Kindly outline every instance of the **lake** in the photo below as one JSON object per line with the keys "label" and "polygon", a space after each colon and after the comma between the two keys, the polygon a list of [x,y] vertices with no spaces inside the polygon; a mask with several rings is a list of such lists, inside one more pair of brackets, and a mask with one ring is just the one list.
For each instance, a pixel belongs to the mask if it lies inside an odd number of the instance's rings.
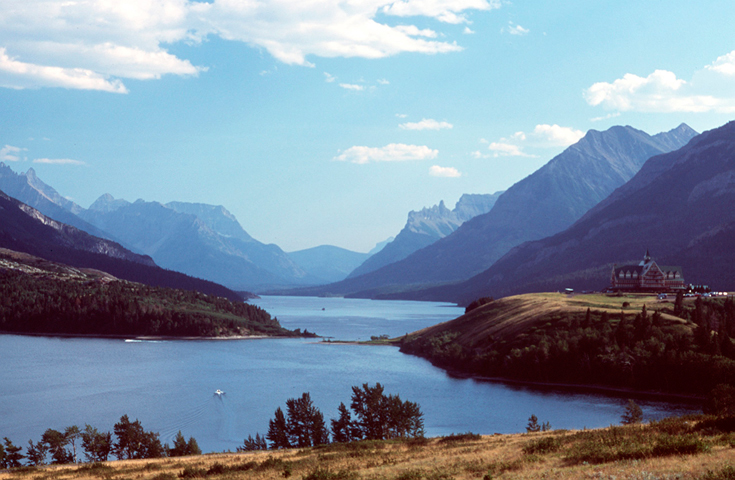
{"label": "lake", "polygon": [[[420,358],[403,354],[395,347],[326,343],[313,339],[207,340],[195,341],[132,341],[105,339],[79,339],[0,335],[0,438],[7,436],[16,444],[27,448],[28,440],[38,441],[47,428],[62,429],[70,425],[89,424],[107,432],[126,413],[132,420],[139,419],[145,429],[160,432],[162,441],[170,443],[180,429],[186,437],[194,436],[204,452],[235,450],[248,435],[265,434],[276,407],[285,408],[285,401],[307,391],[328,420],[336,417],[340,401],[349,406],[352,385],[382,383],[387,393],[400,394],[401,398],[419,403],[424,414],[426,433],[429,437],[470,431],[483,434],[522,432],[531,413],[555,428],[589,428],[618,424],[628,398],[511,385],[453,377]],[[451,319],[463,313],[463,309],[448,304],[327,298],[266,297],[252,302],[266,309],[287,328],[301,328],[340,340],[364,340],[382,334],[396,336]],[[637,399],[647,420],[699,410],[697,406]],[[213,395],[216,388],[227,392],[221,396]]]}

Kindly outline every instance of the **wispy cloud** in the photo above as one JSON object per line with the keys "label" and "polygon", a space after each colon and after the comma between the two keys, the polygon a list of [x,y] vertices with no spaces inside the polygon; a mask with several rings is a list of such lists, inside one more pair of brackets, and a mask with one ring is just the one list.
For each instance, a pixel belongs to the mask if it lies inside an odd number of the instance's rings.
{"label": "wispy cloud", "polygon": [[434,54],[462,51],[458,43],[440,40],[443,33],[409,24],[395,25],[394,21],[383,21],[386,16],[413,18],[431,18],[446,23],[468,23],[471,12],[500,8],[500,0],[356,0],[349,2],[305,2],[298,0],[264,0],[259,2],[166,0],[130,0],[123,2],[92,0],[63,2],[55,0],[8,0],[0,12],[0,86],[15,88],[59,87],[126,93],[125,79],[149,80],[168,75],[192,76],[207,70],[206,66],[197,66],[169,51],[169,45],[184,41],[194,46],[209,37],[217,37],[263,49],[280,62],[291,65],[314,66],[308,57],[383,58],[403,53]]}
{"label": "wispy cloud", "polygon": [[590,121],[595,122],[597,122],[614,118],[618,117],[622,114],[619,112],[612,112],[612,113],[602,116],[595,117],[590,119]]}
{"label": "wispy cloud", "polygon": [[517,132],[508,137],[500,139],[494,142],[489,142],[481,139],[481,143],[488,143],[489,154],[481,151],[472,152],[475,158],[501,157],[505,156],[516,157],[537,157],[533,154],[528,153],[524,150],[529,147],[534,148],[547,148],[568,146],[578,141],[584,136],[584,132],[568,127],[563,127],[558,125],[540,124],[534,127],[533,131],[527,133],[522,131]]}
{"label": "wispy cloud", "polygon": [[531,31],[525,28],[520,25],[510,22],[507,26],[502,29],[503,32],[506,32],[512,35],[522,36],[527,34]]}
{"label": "wispy cloud", "polygon": [[431,130],[450,129],[454,128],[452,124],[445,121],[439,121],[432,119],[423,119],[419,122],[407,122],[399,125],[400,129],[413,130]]}
{"label": "wispy cloud", "polygon": [[336,77],[326,72],[324,72],[325,78],[325,82],[329,83],[333,83],[336,79]]}
{"label": "wispy cloud", "polygon": [[339,154],[334,160],[341,161],[347,161],[358,164],[364,164],[374,162],[395,162],[434,159],[438,156],[438,150],[432,149],[427,146],[400,144],[394,143],[381,147],[353,146]]}
{"label": "wispy cloud", "polygon": [[443,167],[436,165],[430,167],[429,174],[432,176],[438,177],[455,178],[461,177],[462,174],[456,168],[452,167]]}
{"label": "wispy cloud", "polygon": [[656,70],[645,77],[629,73],[611,82],[597,82],[584,91],[584,97],[589,105],[598,106],[619,112],[631,111],[664,113],[687,112],[706,112],[735,113],[735,93],[732,80],[735,75],[735,50],[718,58],[710,64],[695,72],[690,81],[679,78],[675,73],[667,70]]}
{"label": "wispy cloud", "polygon": [[65,165],[86,165],[86,163],[82,161],[71,159],[59,158],[61,159],[39,158],[33,160],[33,163],[38,164],[42,164]]}
{"label": "wispy cloud", "polygon": [[377,82],[378,84],[383,85],[388,85],[391,83],[386,79],[378,79]]}
{"label": "wispy cloud", "polygon": [[5,147],[0,148],[0,161],[16,162],[21,160],[21,156],[19,154],[27,149],[8,145],[3,146]]}
{"label": "wispy cloud", "polygon": [[354,84],[340,83],[339,86],[344,89],[355,91],[362,91],[366,88],[362,85]]}

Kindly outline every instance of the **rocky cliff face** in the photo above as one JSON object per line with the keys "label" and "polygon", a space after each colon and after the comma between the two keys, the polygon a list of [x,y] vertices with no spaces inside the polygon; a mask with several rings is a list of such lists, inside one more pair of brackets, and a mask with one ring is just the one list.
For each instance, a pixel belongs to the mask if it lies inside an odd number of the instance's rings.
{"label": "rocky cliff face", "polygon": [[31,168],[26,173],[16,173],[4,163],[0,162],[0,189],[8,195],[36,209],[43,214],[66,224],[74,226],[91,234],[99,237],[111,239],[111,236],[78,217],[78,213],[84,211],[82,207],[60,195],[57,191],[39,179],[36,174],[35,170]]}
{"label": "rocky cliff face", "polygon": [[376,270],[386,265],[396,262],[454,232],[466,221],[476,216],[489,212],[502,192],[497,192],[493,194],[463,194],[453,210],[449,210],[442,201],[437,205],[420,210],[409,212],[406,225],[393,241],[385,246],[382,250],[369,258],[361,265],[350,273],[349,278],[353,278]]}

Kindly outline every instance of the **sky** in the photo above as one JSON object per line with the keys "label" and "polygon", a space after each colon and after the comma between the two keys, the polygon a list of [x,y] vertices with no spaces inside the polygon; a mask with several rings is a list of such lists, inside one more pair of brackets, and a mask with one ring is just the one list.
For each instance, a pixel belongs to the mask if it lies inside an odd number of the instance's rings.
{"label": "sky", "polygon": [[489,0],[89,0],[0,0],[0,160],[19,173],[34,168],[40,178],[85,208],[104,193],[129,200],[198,202],[225,206],[255,239],[292,251],[327,244],[364,252],[402,229],[408,212],[444,202],[451,208],[463,193],[492,193],[510,187],[582,137],[586,131],[626,124],[653,134],[674,128],[684,122],[699,132],[720,126],[735,117],[735,1],[642,1],[562,0],[556,2]]}

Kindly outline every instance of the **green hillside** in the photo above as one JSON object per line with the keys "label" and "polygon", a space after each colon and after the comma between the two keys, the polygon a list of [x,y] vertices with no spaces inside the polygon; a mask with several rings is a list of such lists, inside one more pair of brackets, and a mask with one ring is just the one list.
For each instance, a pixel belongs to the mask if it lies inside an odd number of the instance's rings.
{"label": "green hillside", "polygon": [[735,304],[731,299],[689,300],[676,307],[674,299],[661,301],[654,296],[563,295],[556,292],[508,297],[485,304],[456,319],[410,334],[399,340],[402,351],[424,357],[441,367],[469,374],[529,381],[603,386],[704,396],[720,383],[735,384],[735,345],[731,339],[735,334]]}
{"label": "green hillside", "polygon": [[154,287],[121,280],[98,270],[80,269],[48,261],[25,254],[0,248],[0,333],[123,336],[224,337],[243,336],[296,336],[297,334],[285,329],[265,311],[255,306],[193,291]]}

